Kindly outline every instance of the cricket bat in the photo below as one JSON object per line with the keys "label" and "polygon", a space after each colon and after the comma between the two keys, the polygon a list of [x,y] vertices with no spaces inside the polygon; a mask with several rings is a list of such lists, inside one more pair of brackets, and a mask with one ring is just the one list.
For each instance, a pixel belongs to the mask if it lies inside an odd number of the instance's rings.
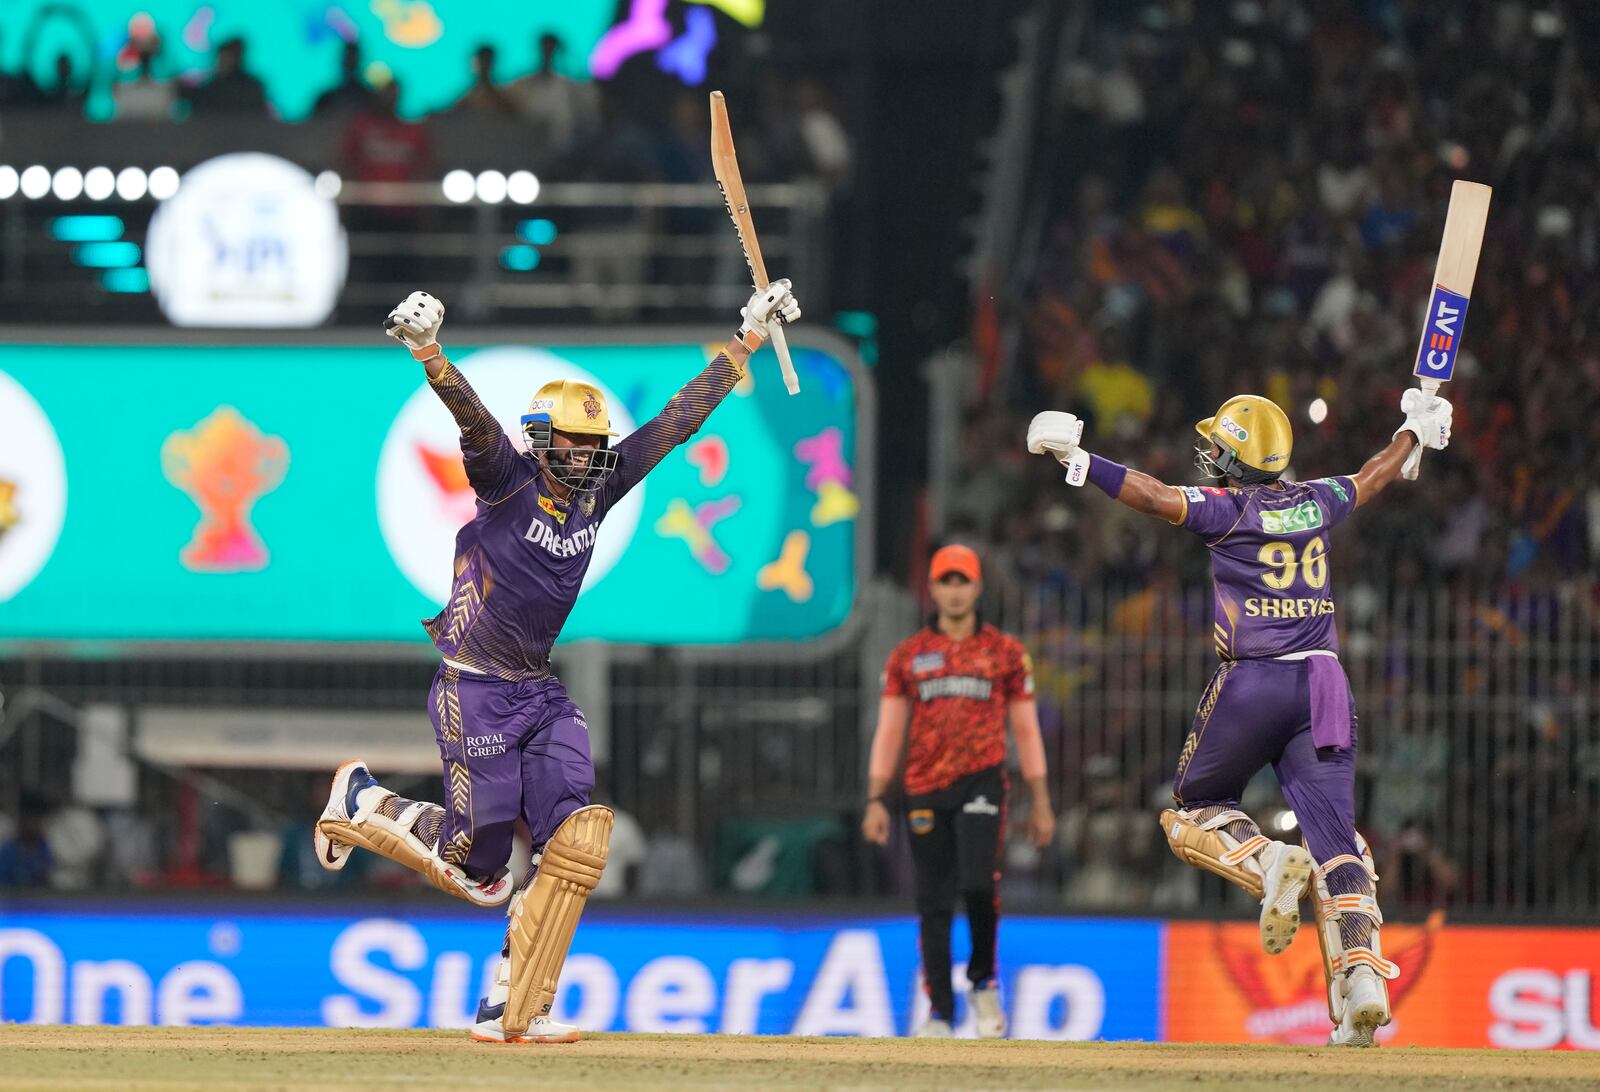
{"label": "cricket bat", "polygon": [[[710,144],[714,173],[728,212],[735,226],[756,290],[766,289],[770,282],[765,267],[739,169],[724,97],[722,91],[713,91],[709,94],[712,126]],[[779,359],[785,386],[791,396],[799,392],[799,385],[787,344],[782,324],[774,320],[768,327],[771,343]]]}
{"label": "cricket bat", "polygon": [[[1453,184],[1429,303],[1413,373],[1426,395],[1436,396],[1441,385],[1452,379],[1483,240],[1492,189],[1486,185],[1457,179]],[[1422,449],[1420,445],[1403,467],[1402,475],[1410,481],[1419,476]]]}

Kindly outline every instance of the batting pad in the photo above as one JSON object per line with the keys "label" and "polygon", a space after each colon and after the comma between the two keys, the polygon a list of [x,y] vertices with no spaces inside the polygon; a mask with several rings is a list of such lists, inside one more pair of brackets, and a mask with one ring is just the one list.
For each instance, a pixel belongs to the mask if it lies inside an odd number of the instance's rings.
{"label": "batting pad", "polygon": [[592,804],[574,811],[565,819],[544,847],[535,878],[513,901],[509,931],[510,987],[502,1023],[507,1039],[525,1032],[534,1016],[549,1015],[559,977],[587,899],[597,885],[605,867],[614,818],[611,808]]}
{"label": "batting pad", "polygon": [[[1174,810],[1168,809],[1161,812],[1160,823],[1167,836],[1167,843],[1176,857],[1188,865],[1211,872],[1228,880],[1243,889],[1259,902],[1264,895],[1261,875],[1242,866],[1239,851],[1244,848],[1253,852],[1260,846],[1251,847],[1250,843],[1240,846],[1216,831],[1196,824]],[[1218,819],[1226,819],[1229,815],[1225,814]]]}
{"label": "batting pad", "polygon": [[418,838],[411,828],[423,805],[415,803],[396,819],[390,819],[376,811],[362,811],[352,820],[326,818],[319,821],[318,827],[325,836],[339,845],[360,847],[400,863],[424,876],[439,890],[479,906],[498,906],[505,902],[513,889],[511,877],[503,872],[492,881],[480,884],[472,882],[459,867],[445,863]]}

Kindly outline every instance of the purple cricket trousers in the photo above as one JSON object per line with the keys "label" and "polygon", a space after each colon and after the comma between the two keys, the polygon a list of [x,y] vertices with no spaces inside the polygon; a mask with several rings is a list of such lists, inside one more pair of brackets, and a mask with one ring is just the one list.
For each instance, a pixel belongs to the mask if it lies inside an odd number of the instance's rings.
{"label": "purple cricket trousers", "polygon": [[569,814],[588,803],[595,783],[586,721],[557,678],[512,682],[443,665],[437,673],[429,695],[429,708],[443,765],[445,823],[441,837],[441,857],[476,877],[490,876],[509,861],[515,820],[524,819],[537,852]]}
{"label": "purple cricket trousers", "polygon": [[[1339,696],[1349,711],[1349,747],[1317,747],[1313,740],[1310,660],[1243,660],[1223,662],[1206,688],[1179,761],[1172,795],[1181,808],[1192,809],[1216,805],[1236,807],[1250,779],[1270,762],[1313,856],[1319,863],[1344,854],[1359,856],[1355,840],[1354,807],[1356,717],[1346,681]],[[1338,661],[1317,665],[1325,672]]]}

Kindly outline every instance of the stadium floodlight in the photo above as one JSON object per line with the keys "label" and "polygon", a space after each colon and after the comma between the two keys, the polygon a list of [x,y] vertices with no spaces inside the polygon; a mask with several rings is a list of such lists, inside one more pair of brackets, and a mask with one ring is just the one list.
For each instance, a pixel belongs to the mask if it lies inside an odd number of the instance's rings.
{"label": "stadium floodlight", "polygon": [[507,180],[507,191],[511,200],[519,204],[530,204],[537,200],[541,187],[539,179],[530,171],[520,170],[512,173]]}
{"label": "stadium floodlight", "polygon": [[82,171],[75,167],[67,166],[58,169],[53,176],[52,190],[57,199],[64,201],[73,201],[82,196],[84,187],[84,177]]}
{"label": "stadium floodlight", "polygon": [[455,169],[445,175],[442,184],[442,189],[445,197],[455,203],[464,203],[471,200],[475,191],[474,179],[471,173],[462,169]]}
{"label": "stadium floodlight", "polygon": [[19,183],[19,175],[15,168],[9,165],[0,165],[0,200],[8,199],[18,193]]}
{"label": "stadium floodlight", "polygon": [[147,193],[147,176],[141,167],[126,167],[116,175],[116,193],[122,199],[129,202],[141,200]]}
{"label": "stadium floodlight", "polygon": [[84,176],[83,187],[85,195],[90,199],[96,201],[107,200],[116,190],[116,176],[108,167],[98,166],[90,169]]}
{"label": "stadium floodlight", "polygon": [[480,201],[491,204],[503,202],[507,196],[508,184],[506,176],[500,171],[491,169],[481,172],[476,178],[476,193]]}
{"label": "stadium floodlight", "polygon": [[337,172],[330,170],[324,170],[315,176],[314,189],[317,195],[331,200],[337,198],[342,190],[342,178]]}
{"label": "stadium floodlight", "polygon": [[169,166],[159,166],[150,172],[148,180],[148,188],[150,196],[158,201],[164,201],[172,197],[177,193],[180,183],[180,177],[177,171]]}
{"label": "stadium floodlight", "polygon": [[21,174],[19,181],[19,187],[24,197],[37,200],[44,197],[50,192],[51,184],[51,174],[47,167],[40,165],[28,166]]}

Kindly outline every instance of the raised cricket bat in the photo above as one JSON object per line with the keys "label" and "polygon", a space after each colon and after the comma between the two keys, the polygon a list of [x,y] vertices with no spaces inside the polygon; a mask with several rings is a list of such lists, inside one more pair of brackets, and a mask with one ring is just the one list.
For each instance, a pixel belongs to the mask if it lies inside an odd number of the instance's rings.
{"label": "raised cricket bat", "polygon": [[[712,126],[710,145],[714,172],[728,212],[735,226],[756,290],[765,289],[770,283],[763,260],[738,165],[724,97],[722,91],[713,91],[709,94]],[[785,386],[791,396],[799,392],[799,386],[781,322],[774,321],[768,326],[771,343],[779,359]]]}
{"label": "raised cricket bat", "polygon": [[[1452,379],[1483,240],[1492,189],[1486,185],[1457,179],[1453,184],[1429,304],[1413,373],[1426,394],[1436,396],[1441,384]],[[1422,448],[1418,447],[1402,468],[1403,477],[1413,481],[1419,476]]]}

